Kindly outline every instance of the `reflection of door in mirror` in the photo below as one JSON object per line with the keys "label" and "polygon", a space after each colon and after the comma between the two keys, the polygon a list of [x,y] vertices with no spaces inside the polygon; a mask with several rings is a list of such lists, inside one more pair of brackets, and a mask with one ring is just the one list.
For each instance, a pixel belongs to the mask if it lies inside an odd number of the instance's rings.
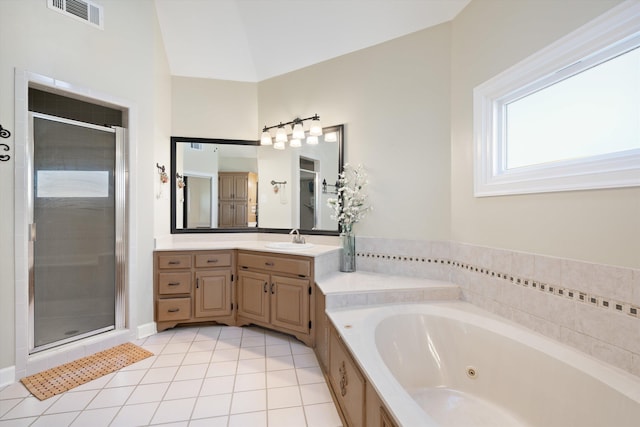
{"label": "reflection of door in mirror", "polygon": [[312,230],[317,228],[317,221],[316,208],[318,203],[317,198],[318,193],[316,188],[317,178],[316,166],[313,160],[300,157],[300,172],[299,201],[300,205],[299,209],[300,217],[299,228],[303,230]]}
{"label": "reflection of door in mirror", "polygon": [[211,177],[202,177],[185,175],[184,177],[186,190],[184,204],[185,210],[184,215],[185,223],[185,228],[210,228],[212,223],[212,181]]}
{"label": "reflection of door in mirror", "polygon": [[257,207],[257,175],[252,172],[220,172],[218,176],[218,181],[219,185],[218,192],[218,227],[222,228],[249,227],[257,227],[257,221],[256,215]]}

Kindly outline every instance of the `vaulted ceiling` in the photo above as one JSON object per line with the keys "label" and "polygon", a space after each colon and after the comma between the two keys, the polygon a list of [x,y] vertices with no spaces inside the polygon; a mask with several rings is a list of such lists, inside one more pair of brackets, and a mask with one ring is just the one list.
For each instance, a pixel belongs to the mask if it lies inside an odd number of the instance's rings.
{"label": "vaulted ceiling", "polygon": [[374,45],[451,20],[468,4],[470,0],[155,0],[162,35],[172,75],[240,81],[257,82]]}

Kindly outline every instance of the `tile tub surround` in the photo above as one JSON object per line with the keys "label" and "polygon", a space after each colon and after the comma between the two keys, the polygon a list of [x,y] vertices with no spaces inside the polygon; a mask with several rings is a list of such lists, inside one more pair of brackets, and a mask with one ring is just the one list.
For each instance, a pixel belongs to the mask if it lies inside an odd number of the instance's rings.
{"label": "tile tub surround", "polygon": [[347,307],[371,305],[401,303],[414,303],[428,301],[455,300],[460,299],[460,286],[444,281],[424,278],[415,278],[358,271],[350,273],[335,273],[316,281],[318,286],[325,295],[325,306],[327,310]]}
{"label": "tile tub surround", "polygon": [[357,240],[357,271],[427,278],[448,281],[460,286],[463,299],[577,349],[640,377],[640,270],[486,247],[454,242],[367,238],[363,237]]}

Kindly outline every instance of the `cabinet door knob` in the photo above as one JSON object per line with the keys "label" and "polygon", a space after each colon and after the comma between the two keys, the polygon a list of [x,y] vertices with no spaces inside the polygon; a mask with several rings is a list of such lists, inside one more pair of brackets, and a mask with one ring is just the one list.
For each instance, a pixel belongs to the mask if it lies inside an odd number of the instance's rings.
{"label": "cabinet door knob", "polygon": [[270,291],[271,289],[271,294],[275,294],[275,292],[274,288],[275,284],[273,282],[271,285]]}
{"label": "cabinet door knob", "polygon": [[265,293],[269,292],[267,290],[268,283],[266,281],[263,286],[263,290]]}

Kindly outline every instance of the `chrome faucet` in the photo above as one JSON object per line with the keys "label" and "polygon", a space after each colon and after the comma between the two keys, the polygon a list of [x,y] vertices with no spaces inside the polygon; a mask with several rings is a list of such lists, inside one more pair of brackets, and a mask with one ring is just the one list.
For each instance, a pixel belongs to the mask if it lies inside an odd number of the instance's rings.
{"label": "chrome faucet", "polygon": [[300,244],[304,244],[305,242],[305,238],[302,236],[300,236],[299,231],[297,228],[295,228],[291,230],[289,234],[292,235],[295,233],[295,234],[293,237],[292,243]]}

